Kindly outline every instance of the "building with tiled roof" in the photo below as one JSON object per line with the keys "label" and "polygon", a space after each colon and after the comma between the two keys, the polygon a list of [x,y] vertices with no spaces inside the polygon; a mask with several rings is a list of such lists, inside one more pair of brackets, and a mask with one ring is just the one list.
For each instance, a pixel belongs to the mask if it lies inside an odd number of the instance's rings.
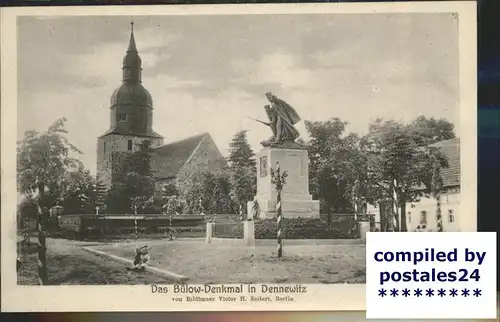
{"label": "building with tiled roof", "polygon": [[443,181],[443,187],[446,188],[460,187],[460,138],[454,138],[448,140],[442,141],[429,145],[430,148],[437,148],[446,158],[449,166],[441,168],[441,174]]}
{"label": "building with tiled roof", "polygon": [[124,158],[137,151],[145,140],[150,141],[153,152],[151,156],[151,166],[156,182],[156,192],[160,193],[162,185],[173,183],[180,171],[200,165],[207,166],[210,171],[226,166],[226,162],[209,133],[204,133],[164,145],[164,138],[153,130],[153,99],[149,92],[142,84],[142,62],[137,50],[134,35],[132,28],[128,48],[123,60],[123,74],[121,86],[112,93],[110,101],[110,128],[98,138],[97,149],[97,179],[109,188],[112,184],[120,170],[120,166]]}
{"label": "building with tiled roof", "polygon": [[[441,168],[441,176],[443,180],[443,189],[441,199],[441,211],[443,227],[443,231],[458,231],[460,226],[458,222],[459,218],[460,192],[460,138],[453,138],[453,139],[442,141],[429,145],[430,148],[436,148],[447,160],[447,167]],[[431,196],[422,196],[419,201],[407,205],[406,210],[407,212],[406,217],[408,230],[412,231],[419,227],[425,226],[425,231],[437,231],[437,200]]]}
{"label": "building with tiled roof", "polygon": [[203,133],[156,148],[152,157],[152,167],[158,188],[166,184],[173,184],[178,175],[181,171],[190,169],[197,166],[202,166],[206,169],[214,171],[227,165],[225,159],[218,149],[215,143],[209,133]]}

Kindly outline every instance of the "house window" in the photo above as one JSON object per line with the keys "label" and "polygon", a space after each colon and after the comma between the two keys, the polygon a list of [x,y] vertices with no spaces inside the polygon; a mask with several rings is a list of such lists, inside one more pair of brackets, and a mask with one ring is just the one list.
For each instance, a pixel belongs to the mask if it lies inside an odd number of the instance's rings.
{"label": "house window", "polygon": [[127,119],[127,114],[125,113],[118,113],[117,116],[117,121],[120,122],[125,122]]}
{"label": "house window", "polygon": [[132,140],[128,140],[128,151],[131,151],[132,149]]}
{"label": "house window", "polygon": [[426,211],[421,211],[420,220],[420,224],[427,224],[427,215]]}
{"label": "house window", "polygon": [[103,152],[106,153],[106,142],[104,142],[103,147]]}
{"label": "house window", "polygon": [[411,212],[408,212],[408,216],[407,214],[408,218],[408,222],[411,223]]}
{"label": "house window", "polygon": [[454,218],[454,213],[452,209],[451,209],[449,210],[448,211],[448,219],[449,223],[453,223],[455,221]]}

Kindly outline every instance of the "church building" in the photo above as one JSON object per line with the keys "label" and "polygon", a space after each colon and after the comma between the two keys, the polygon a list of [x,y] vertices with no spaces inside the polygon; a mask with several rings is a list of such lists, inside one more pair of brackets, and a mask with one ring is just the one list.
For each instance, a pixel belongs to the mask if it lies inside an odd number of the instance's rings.
{"label": "church building", "polygon": [[141,73],[142,75],[141,60],[136,46],[132,24],[129,46],[123,59],[123,77],[121,86],[111,95],[110,104],[110,128],[97,139],[97,179],[109,188],[113,184],[114,176],[117,172],[123,159],[140,149],[140,145],[143,141],[150,140],[153,151],[151,158],[151,163],[156,182],[156,192],[160,191],[162,185],[173,183],[179,172],[186,168],[190,169],[199,165],[207,166],[210,171],[226,166],[226,162],[209,133],[204,133],[175,142],[164,145],[164,137],[153,130],[153,100],[151,95],[142,84]]}

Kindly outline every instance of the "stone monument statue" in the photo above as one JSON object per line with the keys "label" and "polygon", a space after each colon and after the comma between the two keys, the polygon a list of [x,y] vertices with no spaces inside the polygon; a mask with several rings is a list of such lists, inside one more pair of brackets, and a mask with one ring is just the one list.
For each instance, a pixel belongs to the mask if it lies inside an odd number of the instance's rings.
{"label": "stone monument statue", "polygon": [[269,120],[269,123],[263,122],[271,128],[273,135],[267,140],[260,142],[265,147],[272,146],[276,147],[285,145],[286,144],[294,143],[299,136],[299,131],[295,128],[295,124],[301,120],[295,109],[286,102],[276,96],[269,91],[266,96],[271,105],[265,105],[265,110]]}
{"label": "stone monument statue", "polygon": [[[282,166],[283,170],[288,172],[287,184],[282,191],[282,209],[285,217],[319,217],[319,201],[313,200],[309,192],[308,167],[309,160],[307,149],[296,141],[300,134],[295,126],[301,119],[295,109],[289,104],[268,91],[265,95],[271,104],[264,106],[269,122],[255,120],[269,127],[273,135],[268,139],[261,142],[263,149],[258,153],[257,182],[257,195],[247,205],[248,213],[256,213],[262,218],[274,217],[276,213],[276,192],[272,181],[270,169],[278,162]],[[258,205],[258,211],[254,208]]]}
{"label": "stone monument statue", "polygon": [[248,213],[247,218],[248,221],[253,221],[259,218],[260,210],[260,208],[257,200],[255,198],[252,202],[252,205],[251,212],[246,212]]}

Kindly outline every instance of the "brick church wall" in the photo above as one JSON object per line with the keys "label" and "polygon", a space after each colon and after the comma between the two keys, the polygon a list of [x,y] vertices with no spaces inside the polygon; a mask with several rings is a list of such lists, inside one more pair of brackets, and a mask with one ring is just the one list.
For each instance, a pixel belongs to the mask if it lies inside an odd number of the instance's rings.
{"label": "brick church wall", "polygon": [[[124,157],[130,153],[138,151],[140,144],[145,140],[152,140],[152,148],[160,147],[163,143],[163,139],[159,138],[153,139],[142,137],[118,135],[107,135],[109,136],[102,137],[98,139],[97,150],[98,161],[97,164],[97,178],[108,187],[110,187],[113,181],[113,177],[116,172],[116,168]],[[128,151],[129,140],[132,141],[132,150]]]}

